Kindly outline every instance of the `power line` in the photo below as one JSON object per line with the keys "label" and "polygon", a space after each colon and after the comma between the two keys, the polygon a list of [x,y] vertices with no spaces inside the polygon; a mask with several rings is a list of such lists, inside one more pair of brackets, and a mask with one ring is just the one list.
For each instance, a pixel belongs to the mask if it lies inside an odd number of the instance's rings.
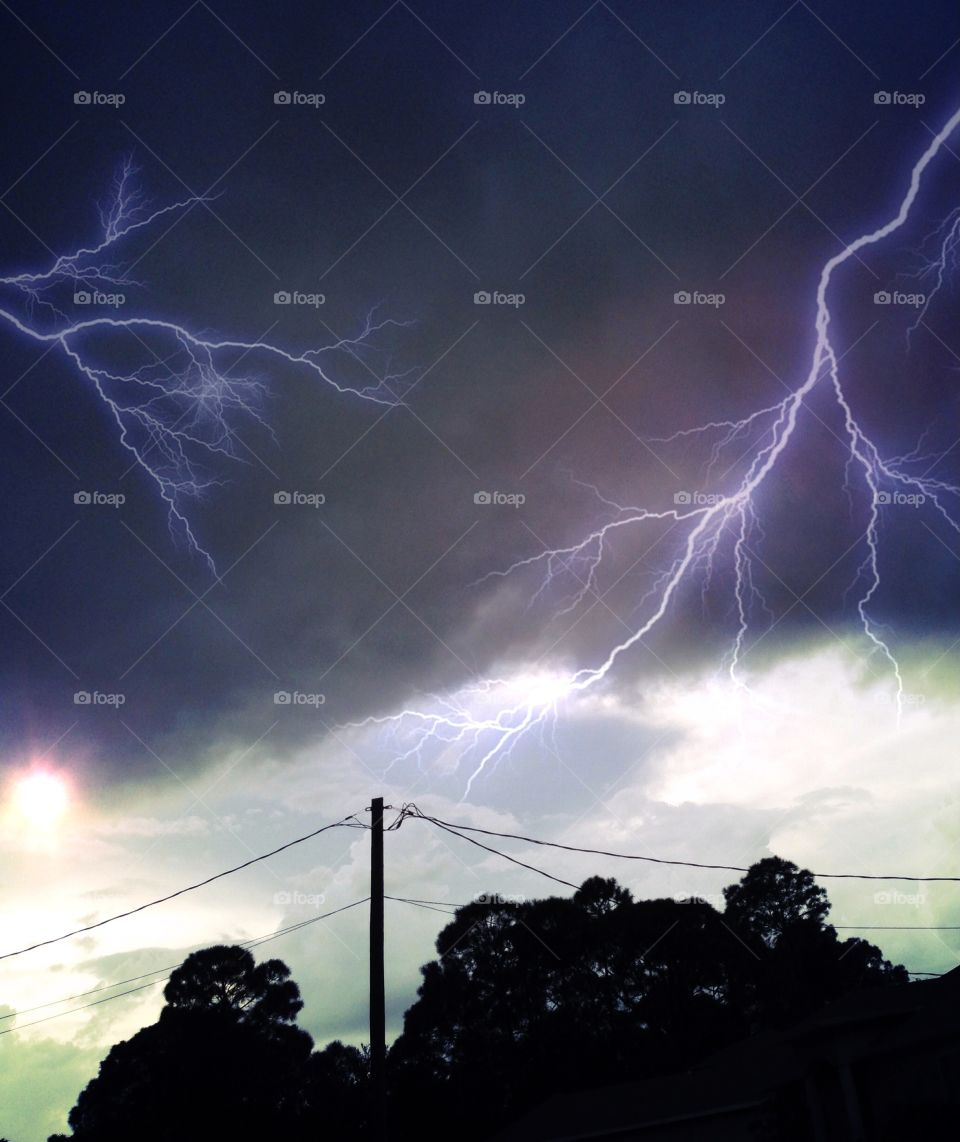
{"label": "power line", "polygon": [[200,888],[278,854],[290,848],[313,838],[331,829],[342,827],[367,827],[358,822],[355,826],[347,823],[356,820],[356,814],[351,814],[341,820],[317,829],[310,833],[290,841],[268,852],[164,896],[99,921],[11,952],[0,954],[0,960],[14,957],[82,934],[101,927],[120,919],[126,918]]}
{"label": "power line", "polygon": [[110,996],[105,997],[66,1011],[53,1014],[20,1026],[8,1028],[0,1032],[0,1036],[12,1033],[96,1006],[168,981],[169,977],[164,977]]}
{"label": "power line", "polygon": [[[406,816],[427,820],[444,830],[485,850],[557,882],[574,888],[578,887],[539,868],[521,861],[459,832],[459,827],[487,835],[523,840],[539,845],[598,855],[607,855],[624,859],[647,860],[670,864],[735,871],[750,871],[732,866],[692,864],[694,862],[665,861],[654,858],[627,855],[600,850],[582,849],[528,837],[467,826],[456,826],[421,812],[414,806],[408,806],[401,815],[400,821]],[[960,930],[959,926],[833,925],[838,930],[911,930],[944,931]],[[835,878],[866,879],[901,879],[955,881],[960,878],[932,877],[927,878],[863,876],[856,874],[811,874]],[[402,902],[424,906],[430,904],[441,905],[449,902],[423,901],[391,897]],[[908,972],[909,975],[937,978],[946,973]],[[448,905],[458,909],[467,905]]]}
{"label": "power line", "polygon": [[0,1015],[0,1022],[17,1018],[29,1013],[69,1002],[144,979],[156,974],[173,970],[177,965],[168,965],[127,979],[101,985],[73,995],[35,1005],[31,1007],[21,1008],[4,1015]]}
{"label": "power line", "polygon": [[[830,924],[835,930],[892,930],[915,931],[960,931],[960,926],[924,925]],[[484,903],[496,903],[496,900],[488,901],[477,899],[467,902],[459,902],[428,900],[415,898],[402,898],[391,896],[385,898],[412,904],[456,910]]]}
{"label": "power line", "polygon": [[915,931],[919,930],[924,931],[960,931],[960,926],[933,926],[911,925],[831,925],[838,930],[908,930]]}
{"label": "power line", "polygon": [[[65,1003],[94,994],[139,981],[161,972],[173,971],[180,964],[172,964],[122,980],[99,986],[71,996],[26,1008],[22,1008],[9,1014],[0,1016],[0,1022],[45,1008]],[[286,927],[270,934],[238,942],[237,946],[251,948],[341,912],[365,903],[368,898],[364,898],[332,911]],[[194,951],[211,945],[206,942],[194,946]]]}
{"label": "power line", "polygon": [[[169,975],[112,995],[14,1027],[0,1031],[0,1036],[22,1030],[58,1018],[63,1017],[168,981]],[[58,1000],[48,1002],[0,1016],[0,1020],[12,1019],[36,1010],[69,1002],[75,999],[137,981],[164,971],[173,971],[180,964],[155,969],[128,979],[105,985]],[[370,897],[365,897],[344,906],[286,927],[270,934],[239,942],[237,946],[250,949],[365,903]]]}
{"label": "power line", "polygon": [[435,905],[450,908],[457,908],[466,907],[467,905],[455,902],[440,901],[417,898],[404,898],[389,896],[386,898],[413,904],[428,905]]}
{"label": "power line", "polygon": [[[532,844],[572,852],[666,865],[725,871],[750,872],[749,867],[676,860],[568,845],[518,834],[496,831],[463,824],[454,824],[424,813],[413,804],[405,808],[405,816],[428,821],[483,848],[487,847],[457,831],[474,832],[489,836],[522,841]],[[814,873],[813,876],[820,879],[896,880],[916,882],[960,883],[960,877],[938,876],[916,876],[897,874]],[[579,887],[498,851],[488,847],[494,853],[570,887]]]}
{"label": "power line", "polygon": [[[579,886],[561,878],[482,843],[457,831],[457,828],[436,818],[428,816],[417,811],[408,815],[429,821],[445,831],[489,852],[528,870],[535,872],[555,882],[577,890]],[[475,830],[481,832],[488,833],[488,830]]]}
{"label": "power line", "polygon": [[[960,926],[920,925],[885,925],[865,924],[855,925],[829,924],[836,930],[875,930],[920,931],[960,931]],[[455,910],[484,903],[496,903],[496,900],[488,901],[475,899],[467,903],[457,902],[427,900],[386,896],[387,899],[423,906],[435,906],[439,908]]]}
{"label": "power line", "polygon": [[[424,813],[412,804],[403,807],[394,823],[386,831],[395,831],[407,817],[425,820],[450,833],[492,854],[562,885],[576,890],[579,886],[464,834],[472,832],[571,852],[674,866],[748,873],[748,867],[668,859],[569,845],[524,835],[486,829],[463,824],[455,824]],[[345,818],[290,841],[266,853],[161,897],[99,921],[7,953],[0,954],[1,961],[77,936],[171,900],[247,868],[317,836],[331,829],[340,827],[368,828],[352,814]],[[960,877],[890,875],[839,873],[812,873],[817,878],[875,880],[898,880],[918,882],[960,882]],[[903,926],[903,930],[960,930],[960,926]],[[894,929],[901,926],[869,925],[836,926],[842,929]],[[410,901],[415,904],[444,906],[444,902],[427,901]]]}
{"label": "power line", "polygon": [[365,903],[369,900],[368,896],[333,910],[327,913],[306,919],[267,935],[242,942],[240,946],[245,946],[249,949],[256,947],[287,934],[299,930],[312,924],[353,908]]}
{"label": "power line", "polygon": [[422,909],[438,912],[451,916],[456,914],[451,906],[442,906],[432,902],[428,902],[406,898],[401,898],[388,895],[385,895],[385,899],[412,905]]}
{"label": "power line", "polygon": [[[0,1031],[0,1035],[16,1032],[56,1019],[67,1016],[169,981],[169,975],[108,996],[14,1027]],[[180,964],[160,968],[120,981],[104,985],[67,997],[26,1008],[0,1017],[0,1021],[15,1018],[34,1011],[68,1002],[130,983],[135,983],[159,972],[172,971]],[[239,942],[237,946],[251,949],[366,903],[370,897],[365,897],[334,910],[285,927],[269,934]],[[441,910],[445,907],[458,908],[470,906],[453,903],[387,896],[390,900],[420,907],[431,907],[435,910]],[[945,972],[908,971],[908,975],[929,978],[941,978]],[[953,928],[923,927],[905,926],[905,930],[958,930]],[[850,928],[881,927],[890,928],[898,926],[855,926],[848,925],[837,927]]]}
{"label": "power line", "polygon": [[[387,899],[418,906],[445,905],[458,909],[471,906],[466,904],[456,904],[449,902],[426,901],[408,898],[399,898],[388,895]],[[929,978],[941,978],[948,973],[940,972],[912,971],[908,970],[908,975]],[[956,930],[952,928],[925,928],[922,930]],[[851,926],[838,926],[841,927],[872,927],[870,926]],[[481,903],[473,900],[472,904]]]}
{"label": "power line", "polygon": [[[432,905],[439,906],[444,906],[457,909],[472,906],[468,904],[456,904],[452,902],[425,901],[416,899],[388,896],[385,898],[400,902],[425,907]],[[940,978],[948,973],[940,972],[908,971],[908,975],[935,978]],[[923,930],[955,930],[951,928],[929,928]],[[482,903],[474,900],[471,904]],[[842,927],[856,927],[847,925]],[[855,926],[859,927],[869,927],[867,926]],[[437,910],[441,910],[438,906]]]}

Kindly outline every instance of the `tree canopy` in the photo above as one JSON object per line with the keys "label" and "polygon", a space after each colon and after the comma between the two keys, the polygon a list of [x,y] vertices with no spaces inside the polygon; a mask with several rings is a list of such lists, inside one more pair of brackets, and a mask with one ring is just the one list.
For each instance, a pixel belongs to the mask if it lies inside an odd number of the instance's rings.
{"label": "tree canopy", "polygon": [[287,968],[279,959],[256,964],[246,948],[217,946],[193,953],[171,976],[164,993],[167,1002],[157,1022],[113,1047],[68,1117],[76,1139],[86,1142],[159,1141],[175,1137],[187,1140],[229,1137],[234,1140],[261,1139],[281,1126],[294,1138],[300,1107],[299,1078],[314,1045],[310,1036],[292,1023],[303,1002]]}
{"label": "tree canopy", "polygon": [[[800,1019],[847,990],[908,980],[864,939],[841,940],[827,921],[829,900],[810,873],[774,856],[758,863],[725,891],[723,912],[702,900],[636,899],[613,879],[590,878],[569,898],[550,897],[516,903],[491,895],[459,909],[437,938],[437,958],[422,968],[423,983],[388,1056],[391,1116],[401,1137],[479,1139],[533,1103],[555,1092],[677,1071],[743,1036]],[[113,1047],[69,1116],[75,1142],[159,1142],[175,1137],[182,1142],[222,1137],[241,1142],[277,1137],[293,1142],[330,1135],[364,1138],[369,1052],[337,1042],[314,1052],[312,1038],[294,1023],[303,1003],[287,966],[277,959],[257,963],[245,948],[217,946],[194,953],[172,974],[164,993],[166,1003],[157,1022]]]}
{"label": "tree canopy", "polygon": [[773,856],[754,865],[739,883],[726,888],[723,913],[702,900],[636,900],[613,880],[591,878],[570,898],[549,898],[520,903],[476,903],[461,909],[437,939],[438,959],[422,968],[423,982],[391,1054],[395,1097],[407,1116],[427,1099],[454,1123],[463,1104],[476,1108],[460,1137],[482,1137],[499,1122],[553,1092],[680,1070],[742,1036],[800,1019],[851,988],[908,980],[905,971],[888,963],[876,947],[860,939],[842,940],[826,921],[830,901],[809,872]]}
{"label": "tree canopy", "polygon": [[297,985],[289,978],[290,971],[282,961],[273,959],[257,964],[248,950],[235,947],[215,946],[194,953],[172,974],[163,994],[170,1008],[188,1011],[220,1011],[228,1013],[237,1022],[256,1026],[267,1032],[293,1021],[303,1006]]}

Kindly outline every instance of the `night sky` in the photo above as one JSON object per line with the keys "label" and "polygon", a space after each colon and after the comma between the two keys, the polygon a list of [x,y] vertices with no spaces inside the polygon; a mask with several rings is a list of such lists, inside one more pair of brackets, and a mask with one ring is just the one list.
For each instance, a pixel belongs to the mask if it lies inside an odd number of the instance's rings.
{"label": "night sky", "polygon": [[[710,463],[716,435],[662,439],[704,423],[736,421],[781,400],[810,370],[818,277],[825,261],[896,214],[918,158],[959,105],[960,14],[954,3],[537,2],[28,4],[0,3],[5,144],[0,162],[0,464],[0,600],[5,944],[18,945],[135,903],[364,806],[377,794],[443,809],[442,816],[686,859],[740,863],[772,851],[811,867],[955,874],[957,833],[951,747],[958,730],[960,532],[930,506],[892,505],[879,522],[881,579],[868,608],[904,679],[899,726],[890,661],[872,647],[856,614],[866,490],[845,478],[843,419],[825,387],[811,396],[783,461],[758,493],[754,607],[735,694],[726,671],[737,623],[731,546],[680,587],[663,622],[585,697],[560,699],[557,725],[530,734],[466,786],[478,757],[445,743],[414,758],[388,729],[349,724],[410,709],[435,711],[490,678],[508,678],[512,692],[598,663],[643,620],[685,534],[657,522],[617,533],[605,551],[592,594],[568,610],[580,582],[562,573],[541,591],[543,564],[484,579],[548,549],[575,545],[624,505],[672,508],[678,495],[727,493],[749,464],[749,434]],[[930,292],[925,270],[960,196],[960,132],[932,162],[905,227],[837,272],[829,297],[845,392],[860,426],[886,458],[922,454],[930,479],[960,482],[957,292],[951,273],[909,337],[917,306],[876,303],[877,292]],[[219,365],[261,385],[259,409],[230,411],[224,443],[194,460],[202,495],[177,498],[195,546],[130,448],[160,464],[163,447],[121,425],[97,388],[62,349],[18,330],[53,331],[94,315],[169,321],[211,341],[268,342],[293,356],[321,347],[325,375],[262,350],[225,350]],[[182,907],[15,964],[0,989],[11,1011],[170,962],[194,944],[266,933],[302,914],[277,902],[277,880],[336,906],[364,893],[364,847],[339,838]],[[110,1043],[156,1016],[151,993],[1,1039],[3,1132],[33,1142],[55,1129]],[[115,260],[132,268],[122,306],[76,304],[72,287],[31,299],[10,280],[102,239],[101,210],[125,163],[146,212],[204,196],[126,237]],[[308,999],[303,1021],[319,1041],[364,1038],[363,918],[328,935],[276,944]],[[493,883],[541,894],[547,885],[449,848],[411,823],[391,839],[392,884],[416,896],[462,900]],[[179,345],[161,331],[96,328],[75,340],[86,362],[117,377],[173,359]],[[395,1032],[439,924],[418,913],[393,944],[390,1019]],[[849,923],[950,923],[945,895],[890,903],[830,888]],[[68,783],[69,809],[43,836],[15,817],[16,783],[40,767]],[[561,876],[620,875],[638,894],[716,893],[722,879],[604,868],[571,858],[555,862]],[[956,942],[892,936],[880,946],[916,971],[954,967]],[[40,1070],[54,1065],[62,1086],[39,1098]],[[522,505],[474,502],[480,491],[523,497]],[[323,304],[276,304],[276,294],[323,295]],[[78,492],[125,497],[121,505],[74,502]],[[678,304],[676,294],[723,295],[722,304]],[[277,704],[276,692],[322,695],[322,702]],[[132,387],[116,380],[107,390],[123,403]],[[324,502],[276,503],[278,491]]]}

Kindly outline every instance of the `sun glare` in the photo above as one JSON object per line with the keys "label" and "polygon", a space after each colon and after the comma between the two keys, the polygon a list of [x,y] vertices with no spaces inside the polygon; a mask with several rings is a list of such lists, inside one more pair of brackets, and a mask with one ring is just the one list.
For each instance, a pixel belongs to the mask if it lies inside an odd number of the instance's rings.
{"label": "sun glare", "polygon": [[52,772],[44,770],[36,770],[16,780],[12,799],[17,813],[38,830],[47,830],[52,828],[64,814],[67,808],[69,799],[67,785],[63,778]]}

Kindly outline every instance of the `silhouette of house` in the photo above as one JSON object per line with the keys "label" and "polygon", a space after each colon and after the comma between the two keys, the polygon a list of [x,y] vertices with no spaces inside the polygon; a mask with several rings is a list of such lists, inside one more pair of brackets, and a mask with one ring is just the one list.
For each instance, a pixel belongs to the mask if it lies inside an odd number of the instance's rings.
{"label": "silhouette of house", "polygon": [[851,993],[787,1030],[757,1035],[718,1052],[689,1073],[553,1097],[495,1136],[495,1142],[583,1142],[597,1138],[620,1142],[736,1142],[752,1139],[797,1142],[887,1142],[938,1137],[944,1127],[960,1123],[960,971],[959,967],[941,978]]}

